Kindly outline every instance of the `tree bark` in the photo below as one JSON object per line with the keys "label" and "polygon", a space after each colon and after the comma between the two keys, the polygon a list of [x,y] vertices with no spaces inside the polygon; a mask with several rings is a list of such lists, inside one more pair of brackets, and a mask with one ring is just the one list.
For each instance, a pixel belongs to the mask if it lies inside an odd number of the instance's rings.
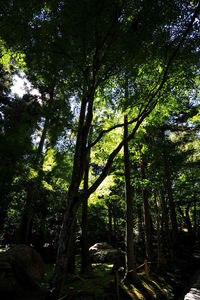
{"label": "tree bark", "polygon": [[[153,256],[153,252],[152,235],[152,225],[150,211],[149,203],[148,198],[148,192],[146,187],[142,185],[143,208],[144,206],[144,229],[145,239],[146,255],[149,260],[151,260]],[[144,162],[143,157],[141,151],[141,147],[139,143],[140,157],[140,167],[141,177],[143,180],[146,179]]]}
{"label": "tree bark", "polygon": [[59,296],[62,292],[64,282],[68,264],[69,260],[70,247],[72,236],[72,231],[73,225],[75,221],[77,211],[82,201],[83,201],[90,196],[85,194],[81,197],[79,190],[80,185],[85,169],[87,162],[87,153],[86,148],[88,140],[88,136],[91,125],[93,108],[94,95],[90,93],[90,97],[83,96],[81,104],[76,145],[73,165],[73,169],[71,183],[68,191],[66,207],[64,212],[63,221],[58,243],[58,247],[56,265],[53,276],[52,281],[52,287],[53,293],[55,297]]}
{"label": "tree bark", "polygon": [[154,193],[155,208],[156,212],[156,220],[157,238],[157,268],[159,269],[161,266],[166,264],[166,260],[163,249],[162,236],[161,231],[160,212],[160,200],[158,196],[157,196],[155,192]]}
{"label": "tree bark", "polygon": [[138,223],[138,228],[139,238],[140,242],[145,243],[144,240],[144,228],[143,223],[144,223],[143,219],[142,204],[139,202],[138,201],[137,208],[137,214],[138,220],[137,225]]}
{"label": "tree bark", "polygon": [[72,229],[72,236],[70,245],[69,254],[69,263],[67,267],[66,273],[69,274],[74,274],[75,270],[75,256],[76,240],[76,231],[77,223],[77,219],[75,218]]}
{"label": "tree bark", "polygon": [[[88,236],[88,197],[87,197],[83,200],[82,205],[82,253],[81,251],[82,257],[81,272],[84,273],[86,272],[89,266],[89,255]],[[90,153],[88,153],[87,159],[84,176],[84,190],[86,190],[88,189],[89,171],[89,159]]]}
{"label": "tree bark", "polygon": [[107,199],[106,204],[107,202],[108,214],[108,243],[111,244],[112,242],[113,231],[112,228],[112,206],[109,199],[108,201]]}
{"label": "tree bark", "polygon": [[190,221],[189,211],[191,204],[190,202],[185,209],[185,215],[184,213],[180,207],[179,206],[179,211],[182,216],[183,219],[185,224],[186,224],[188,231],[189,235],[192,235],[193,231],[192,228],[191,219]]}
{"label": "tree bark", "polygon": [[194,226],[193,225],[194,236],[196,239],[197,235],[197,204],[196,189],[195,184],[193,171],[191,169],[192,180],[193,190],[193,194],[192,196],[194,208],[193,214],[193,218],[194,222],[193,220],[194,224],[193,222]]}
{"label": "tree bark", "polygon": [[[130,178],[130,164],[129,155],[128,142],[124,142],[124,154],[125,176],[125,186],[126,208],[126,275],[125,275],[127,279],[133,282],[137,278],[135,257],[134,250],[134,240],[133,229],[134,225],[133,214],[133,189],[131,185]],[[124,118],[124,139],[126,139],[128,135],[127,115]]]}
{"label": "tree bark", "polygon": [[162,215],[161,216],[161,238],[163,249],[164,255],[166,258],[168,254],[172,257],[173,257],[172,244],[172,239],[170,234],[169,221],[169,210],[167,205],[167,201],[166,201],[164,192],[162,188],[162,183],[160,180],[160,198]]}
{"label": "tree bark", "polygon": [[172,234],[172,238],[174,246],[177,243],[178,227],[176,215],[175,205],[173,195],[172,189],[172,185],[170,173],[169,166],[169,161],[167,153],[165,147],[163,147],[163,152],[164,168],[166,180],[166,187],[168,198],[169,207],[170,211],[170,215]]}
{"label": "tree bark", "polygon": [[33,165],[33,169],[37,172],[38,172],[38,176],[28,184],[27,195],[25,204],[21,219],[17,241],[18,243],[29,244],[30,244],[31,240],[32,224],[33,224],[34,214],[34,205],[36,200],[38,196],[38,187],[39,183],[41,180],[41,173],[39,170],[41,163],[42,149],[43,151],[44,144],[46,137],[49,121],[50,120],[46,119],[44,125],[41,138]]}
{"label": "tree bark", "polygon": [[[52,293],[55,298],[61,294],[63,286],[68,263],[69,259],[69,252],[71,237],[73,223],[76,216],[77,211],[81,203],[86,197],[88,198],[98,187],[103,181],[106,177],[112,165],[114,159],[124,145],[124,143],[132,139],[137,131],[140,125],[148,114],[145,111],[126,140],[123,140],[110,155],[106,164],[102,172],[98,178],[91,187],[89,187],[87,191],[80,192],[79,188],[83,175],[88,148],[86,147],[87,143],[87,139],[92,120],[92,116],[93,102],[94,98],[88,100],[84,97],[81,103],[81,107],[75,151],[71,183],[68,191],[66,207],[63,217],[63,222],[59,238],[57,256],[56,265],[52,279]],[[91,102],[88,106],[87,112],[86,111],[86,108],[88,101]],[[85,118],[86,112],[87,114],[87,118]]]}

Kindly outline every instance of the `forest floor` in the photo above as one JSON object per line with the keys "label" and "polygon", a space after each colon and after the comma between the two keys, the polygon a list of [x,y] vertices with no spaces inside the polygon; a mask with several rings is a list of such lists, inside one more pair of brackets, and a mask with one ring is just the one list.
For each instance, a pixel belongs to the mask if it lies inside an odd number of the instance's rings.
{"label": "forest floor", "polygon": [[[183,300],[188,291],[193,287],[192,283],[197,282],[198,273],[200,269],[200,260],[199,243],[195,244],[193,239],[188,239],[187,235],[182,235],[181,246],[173,260],[161,270],[156,270],[156,265],[151,265],[148,280],[146,279],[146,275],[143,268],[138,274],[140,280],[148,295],[144,297],[143,291],[132,285],[125,285],[123,282],[123,275],[119,273],[119,276],[116,281],[116,273],[112,271],[113,265],[112,263],[97,264],[92,264],[90,271],[88,271],[86,275],[80,275],[80,258],[77,259],[76,272],[78,272],[73,275],[67,277],[63,296],[67,297],[62,299],[85,300],[115,300],[143,300],[147,299],[170,300]],[[51,266],[48,267],[46,279],[51,272]],[[195,298],[187,298],[191,300]]]}
{"label": "forest floor", "polygon": [[[78,274],[70,275],[66,279],[64,291],[61,299],[65,300],[69,299],[78,300],[134,300],[157,299],[159,300],[176,299],[180,298],[174,298],[175,287],[177,283],[175,274],[168,272],[164,274],[158,274],[151,272],[149,280],[146,280],[144,271],[138,274],[142,284],[149,293],[149,297],[144,297],[142,291],[138,289],[133,285],[127,286],[120,281],[124,278],[119,274],[119,281],[118,290],[116,287],[116,277],[112,270],[112,264],[105,263],[103,264],[93,264],[91,270],[87,272],[87,274],[83,276]],[[20,290],[8,300],[48,300],[47,292],[49,287],[49,279],[52,273],[53,265],[47,265],[45,279],[42,285],[42,289],[36,289],[32,290],[26,289]],[[8,299],[7,297],[2,299]]]}
{"label": "forest floor", "polygon": [[[198,300],[198,299],[200,300],[200,270],[200,266],[199,267],[199,269],[196,271],[195,271],[191,277],[190,282],[188,289],[185,294],[184,296],[184,300],[190,300],[194,299]],[[193,256],[196,260],[198,265],[200,265],[200,256],[200,251],[199,246],[198,244],[193,254]]]}
{"label": "forest floor", "polygon": [[[190,241],[185,239],[184,245],[182,244],[173,261],[158,272],[155,265],[150,266],[149,275],[149,279],[147,279],[143,267],[138,274],[140,280],[147,293],[149,296],[146,297],[141,289],[137,289],[134,285],[128,285],[123,283],[123,274],[114,272],[112,263],[103,263],[93,264],[88,272],[84,275],[80,275],[80,256],[77,254],[76,266],[76,270],[75,274],[67,276],[63,293],[62,298],[64,300],[70,299],[77,300],[130,300],[128,299],[137,300],[153,299],[164,300],[168,300],[172,299],[177,300],[181,300],[200,299],[200,298],[192,298],[197,282],[200,289],[200,278],[199,274],[200,266],[200,249],[199,244],[195,244]],[[47,292],[49,289],[49,282],[53,272],[54,264],[47,264],[44,280],[41,289],[28,290],[19,291],[8,300],[48,300]],[[198,291],[196,291],[196,296],[198,296]],[[9,298],[5,297],[6,300]]]}
{"label": "forest floor", "polygon": [[[116,279],[116,273],[112,272],[113,264],[111,263],[101,263],[97,264],[93,264],[90,270],[85,275],[81,275],[78,273],[71,275],[66,279],[65,286],[63,294],[64,299],[87,300],[113,300],[115,299],[120,300],[139,299],[141,300],[146,299],[142,294],[142,292],[133,285],[126,286],[122,281],[123,277],[120,273]],[[173,299],[173,289],[171,285],[166,281],[163,275],[152,273],[149,279],[150,280],[146,280],[144,270],[138,274],[142,284],[148,292],[152,299],[157,299],[161,300],[168,299]],[[47,271],[46,278],[48,283],[48,278],[51,273],[51,265],[47,265]],[[168,277],[175,282],[175,278],[172,274],[168,273]]]}

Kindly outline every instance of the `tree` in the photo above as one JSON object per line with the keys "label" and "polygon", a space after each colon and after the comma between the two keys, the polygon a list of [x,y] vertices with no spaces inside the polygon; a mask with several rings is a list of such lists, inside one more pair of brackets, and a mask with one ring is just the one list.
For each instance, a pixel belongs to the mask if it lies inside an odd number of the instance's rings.
{"label": "tree", "polygon": [[153,251],[152,232],[152,223],[150,211],[148,196],[148,191],[146,186],[145,185],[145,181],[146,177],[144,157],[141,151],[141,144],[139,143],[140,161],[140,170],[142,181],[143,179],[142,186],[142,195],[143,199],[144,215],[144,228],[145,238],[146,254],[147,258],[151,260],[153,257]]}
{"label": "tree", "polygon": [[9,94],[9,89],[5,94],[5,90],[2,90],[1,101],[1,131],[0,135],[1,145],[0,149],[2,157],[1,168],[1,219],[3,223],[6,215],[8,206],[11,201],[10,194],[11,190],[10,187],[13,183],[13,179],[22,172],[23,168],[23,159],[25,155],[32,155],[32,145],[31,136],[37,126],[37,121],[40,115],[40,106],[38,102],[36,97],[29,95],[24,95],[23,98],[14,97],[12,98]]}
{"label": "tree", "polygon": [[[130,175],[131,177],[130,170],[130,162],[129,155],[128,142],[125,142],[124,147],[124,154],[125,176],[125,181],[126,209],[126,277],[132,279],[129,281],[133,282],[136,281],[137,275],[136,269],[136,265],[134,251],[134,241],[133,230],[134,226],[133,211],[133,188],[130,181],[131,180]],[[126,115],[124,118],[124,140],[126,140],[128,136],[128,127],[127,125],[128,121]]]}

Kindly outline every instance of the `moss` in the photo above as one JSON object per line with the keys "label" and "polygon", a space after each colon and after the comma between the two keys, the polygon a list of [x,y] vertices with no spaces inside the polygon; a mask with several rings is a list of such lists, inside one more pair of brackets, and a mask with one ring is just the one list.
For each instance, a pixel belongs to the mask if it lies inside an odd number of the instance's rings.
{"label": "moss", "polygon": [[55,265],[56,264],[46,264],[45,267],[44,281],[46,282],[50,281],[51,277],[52,277]]}
{"label": "moss", "polygon": [[[172,285],[167,281],[174,280],[174,276],[169,273],[166,280],[164,276],[156,274],[150,274],[150,276],[149,280],[146,280],[145,275],[142,271],[139,275],[139,278],[141,286],[139,284],[137,289],[133,284],[132,286],[132,284],[128,286],[122,283],[122,287],[127,294],[131,296],[130,299],[138,299],[136,300],[145,299],[152,299],[163,300],[174,299],[174,291]],[[145,289],[147,292],[148,296],[149,297],[145,298],[144,293],[144,291],[146,295]],[[169,279],[170,276],[170,280]]]}
{"label": "moss", "polygon": [[[76,274],[67,276],[65,282],[64,292],[63,293],[64,295],[71,294],[81,295],[80,298],[83,299],[88,299],[88,300],[94,296],[98,299],[115,299],[115,276],[112,271],[113,265],[112,263],[100,263],[92,264],[91,268],[87,273],[83,275],[79,275],[80,265],[80,260],[77,260],[76,264],[77,268]],[[120,300],[126,300],[130,299],[137,300],[141,300],[145,299],[144,294],[145,289],[150,296],[151,299],[165,300],[166,299],[173,299],[173,290],[172,286],[175,281],[175,277],[172,273],[167,272],[163,275],[155,273],[150,273],[150,279],[146,281],[145,272],[141,270],[142,271],[138,274],[141,283],[141,287],[132,285],[126,286],[122,281],[123,278],[119,276],[119,281],[121,281],[119,286],[120,294]],[[46,265],[45,282],[49,281],[53,273],[54,265]]]}
{"label": "moss", "polygon": [[113,266],[114,265],[109,263],[107,264],[93,264],[91,269],[88,271],[86,275],[82,276],[76,274],[66,278],[65,284],[64,291],[66,294],[70,292],[76,294],[94,295],[98,295],[98,297],[102,297],[102,300],[106,295],[110,295],[111,291],[114,292],[114,275],[111,271]]}

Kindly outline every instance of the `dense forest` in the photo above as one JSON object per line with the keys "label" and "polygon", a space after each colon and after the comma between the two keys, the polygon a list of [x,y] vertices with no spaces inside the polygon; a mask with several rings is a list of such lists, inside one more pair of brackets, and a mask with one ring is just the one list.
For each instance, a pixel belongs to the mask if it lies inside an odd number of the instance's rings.
{"label": "dense forest", "polygon": [[[197,254],[200,240],[200,95],[199,91],[200,77],[200,3],[196,0],[42,0],[0,0],[0,7],[0,285],[1,299],[54,299],[117,299],[184,299],[177,291],[184,292],[185,284],[200,267],[200,258]],[[13,91],[18,77],[25,83],[22,97]]]}

